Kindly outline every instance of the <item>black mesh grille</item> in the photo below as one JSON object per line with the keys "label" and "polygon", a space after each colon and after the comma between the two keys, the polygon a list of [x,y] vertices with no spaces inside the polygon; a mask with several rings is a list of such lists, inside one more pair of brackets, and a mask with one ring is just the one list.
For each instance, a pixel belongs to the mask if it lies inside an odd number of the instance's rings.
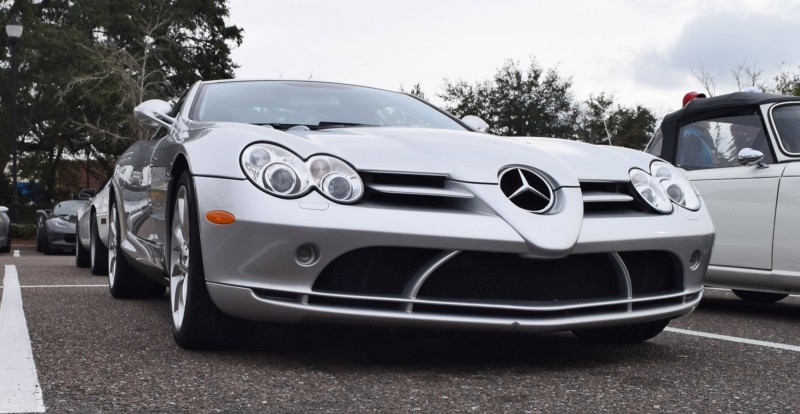
{"label": "black mesh grille", "polygon": [[667,252],[659,251],[635,251],[620,253],[630,275],[634,297],[651,294],[680,291],[684,288],[683,282],[684,278],[677,259]]}
{"label": "black mesh grille", "polygon": [[433,249],[403,248],[394,247],[375,247],[356,250],[339,257],[326,267],[317,279],[313,287],[314,291],[334,293],[400,295],[409,281],[419,269],[441,251]]}
{"label": "black mesh grille", "polygon": [[528,301],[547,301],[570,300],[610,297],[621,295],[620,279],[607,255],[603,254],[574,255],[560,260],[539,260],[525,259],[513,254],[473,252],[463,252],[437,270],[424,284],[418,295],[419,298]]}

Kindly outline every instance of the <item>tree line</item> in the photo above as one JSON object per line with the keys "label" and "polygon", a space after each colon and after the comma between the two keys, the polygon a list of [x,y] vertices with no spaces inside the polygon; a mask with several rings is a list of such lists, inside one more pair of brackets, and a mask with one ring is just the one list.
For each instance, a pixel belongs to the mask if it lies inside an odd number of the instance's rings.
{"label": "tree line", "polygon": [[[83,186],[78,182],[67,182],[59,173],[65,164],[79,160],[91,160],[91,173],[105,178],[111,175],[116,157],[135,140],[145,139],[152,131],[133,119],[132,109],[146,99],[170,97],[175,98],[196,80],[233,78],[236,65],[231,58],[231,51],[243,41],[243,29],[225,22],[230,10],[224,0],[0,0],[0,21],[7,22],[12,13],[19,15],[25,28],[18,49],[19,72],[17,93],[13,98],[7,89],[0,93],[0,165],[7,165],[10,159],[10,101],[16,99],[18,107],[17,129],[20,176],[37,185],[36,200],[23,193],[22,204],[45,203],[73,196]],[[612,95],[600,91],[583,101],[577,100],[572,89],[572,79],[559,74],[557,68],[544,69],[532,58],[526,65],[508,59],[489,79],[473,82],[447,79],[440,95],[446,110],[459,117],[470,114],[479,116],[491,124],[490,132],[501,135],[558,137],[598,144],[608,144],[642,149],[655,129],[656,116],[650,109],[640,106],[628,107],[615,102]],[[786,72],[775,78],[772,91],[800,95],[800,76]],[[0,85],[8,85],[11,74],[9,48],[2,48],[0,55]],[[6,171],[0,171],[0,205],[8,205],[10,197],[10,178]],[[763,82],[763,76],[750,66],[745,66],[737,72],[743,82]],[[705,85],[713,87],[715,78],[702,71],[698,79]],[[409,92],[424,97],[421,87],[417,84]],[[8,43],[3,30],[0,41]]]}

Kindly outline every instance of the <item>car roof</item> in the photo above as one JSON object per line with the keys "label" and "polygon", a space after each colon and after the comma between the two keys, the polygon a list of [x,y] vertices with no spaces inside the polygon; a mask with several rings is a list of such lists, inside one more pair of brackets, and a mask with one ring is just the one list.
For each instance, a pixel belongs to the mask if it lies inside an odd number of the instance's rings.
{"label": "car roof", "polygon": [[683,108],[667,115],[663,120],[662,125],[671,123],[675,124],[684,119],[690,118],[710,112],[723,111],[736,108],[756,107],[767,103],[771,103],[793,101],[800,101],[800,97],[794,96],[789,96],[765,93],[743,92],[737,92],[728,94],[705,98],[694,99]]}

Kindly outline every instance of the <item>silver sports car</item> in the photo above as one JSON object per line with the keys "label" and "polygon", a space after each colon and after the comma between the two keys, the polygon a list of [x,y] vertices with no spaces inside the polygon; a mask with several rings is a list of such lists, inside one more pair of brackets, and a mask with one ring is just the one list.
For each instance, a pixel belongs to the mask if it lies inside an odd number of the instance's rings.
{"label": "silver sports car", "polygon": [[698,303],[714,237],[713,227],[701,198],[677,169],[644,152],[556,139],[499,137],[480,132],[487,125],[474,116],[460,120],[413,96],[365,87],[310,81],[207,81],[194,84],[174,105],[158,100],[145,101],[134,110],[138,120],[158,128],[150,139],[136,143],[119,157],[109,189],[109,286],[114,298],[160,296],[169,287],[174,340],[184,347],[206,347],[225,337],[238,319],[284,323],[323,321],[388,325],[528,331],[572,331],[585,338],[640,342],[660,333],[671,319],[690,313]]}
{"label": "silver sports car", "polygon": [[8,208],[4,206],[0,206],[0,253],[6,253],[10,252],[11,248],[10,227],[10,220],[7,214]]}
{"label": "silver sports car", "polygon": [[77,218],[75,248],[76,266],[81,267],[89,267],[93,275],[106,275],[108,271],[108,245],[106,237],[108,233],[108,221],[109,181],[92,197],[90,202],[80,208],[77,212]]}

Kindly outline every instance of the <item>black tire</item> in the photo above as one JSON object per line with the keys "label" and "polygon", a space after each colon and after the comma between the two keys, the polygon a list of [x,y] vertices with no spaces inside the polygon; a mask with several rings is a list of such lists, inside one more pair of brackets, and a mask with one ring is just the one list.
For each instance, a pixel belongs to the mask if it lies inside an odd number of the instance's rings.
{"label": "black tire", "polygon": [[646,323],[582,330],[574,330],[573,333],[581,339],[594,342],[619,343],[636,343],[648,340],[658,335],[665,329],[670,320],[661,320]]}
{"label": "black tire", "polygon": [[80,240],[81,235],[80,232],[80,224],[76,224],[75,247],[75,262],[77,267],[81,268],[85,268],[89,266],[89,250],[83,246]]}
{"label": "black tire", "polygon": [[735,289],[731,291],[741,299],[748,302],[759,303],[773,303],[781,300],[789,296],[788,294],[777,293],[767,292],[762,292],[743,290],[737,290]]}
{"label": "black tire", "polygon": [[8,232],[6,236],[6,241],[5,245],[1,248],[0,249],[0,253],[9,253],[11,250],[11,244],[10,231]]}
{"label": "black tire", "polygon": [[168,241],[170,288],[170,306],[173,338],[182,348],[195,349],[212,348],[226,345],[228,340],[244,335],[246,323],[227,316],[216,307],[210,298],[205,281],[204,270],[200,240],[196,201],[192,178],[188,171],[184,171],[177,183],[171,198],[168,228],[171,235]]}
{"label": "black tire", "polygon": [[41,229],[41,228],[42,227],[37,224],[37,230],[36,234],[37,238],[36,250],[37,252],[41,252],[43,251],[44,241]]}
{"label": "black tire", "polygon": [[120,246],[121,234],[119,224],[120,217],[114,202],[110,206],[109,218],[110,220],[109,227],[110,231],[109,238],[108,264],[109,272],[109,289],[113,297],[121,299],[138,298],[154,298],[163,297],[166,287],[156,283],[138,274],[130,265],[124,256]]}
{"label": "black tire", "polygon": [[43,242],[41,252],[45,254],[46,255],[50,255],[54,253],[54,251],[51,247],[49,239],[47,236],[46,227],[43,233]]}
{"label": "black tire", "polygon": [[89,251],[90,255],[89,262],[90,270],[93,275],[103,276],[108,275],[108,248],[101,242],[95,214],[93,212],[90,221],[90,244]]}

